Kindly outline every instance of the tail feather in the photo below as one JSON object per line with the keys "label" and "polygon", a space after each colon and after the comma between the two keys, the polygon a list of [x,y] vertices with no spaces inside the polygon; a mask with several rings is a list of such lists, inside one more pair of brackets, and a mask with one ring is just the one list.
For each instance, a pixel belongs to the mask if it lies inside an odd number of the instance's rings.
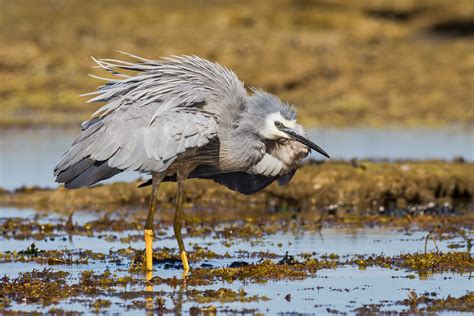
{"label": "tail feather", "polygon": [[77,163],[64,170],[58,171],[56,179],[56,182],[64,183],[66,188],[79,188],[92,185],[98,182],[109,178],[123,171],[117,168],[112,168],[108,166],[107,161],[95,161],[87,157],[81,160]]}
{"label": "tail feather", "polygon": [[58,183],[64,183],[66,188],[78,188],[92,185],[98,182],[109,178],[123,171],[122,169],[108,167],[108,160],[99,161],[93,160],[88,156],[84,157],[86,150],[94,140],[91,136],[95,135],[103,124],[102,118],[93,118],[82,123],[82,132],[75,140],[72,147],[62,158],[54,170],[54,174]]}
{"label": "tail feather", "polygon": [[[83,170],[85,170],[90,167],[93,161],[88,158],[84,158],[75,164],[62,170],[55,170],[56,174],[56,182],[60,183],[64,183],[71,180],[78,176]],[[59,165],[58,168],[60,168]]]}

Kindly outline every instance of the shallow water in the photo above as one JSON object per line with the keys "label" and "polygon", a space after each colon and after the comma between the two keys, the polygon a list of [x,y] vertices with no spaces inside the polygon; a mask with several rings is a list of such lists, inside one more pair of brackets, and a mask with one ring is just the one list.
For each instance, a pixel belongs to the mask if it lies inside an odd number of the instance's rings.
{"label": "shallow water", "polygon": [[[189,244],[198,244],[212,247],[213,251],[219,254],[229,253],[236,254],[244,250],[256,252],[283,253],[288,250],[292,255],[307,253],[325,254],[333,252],[341,256],[382,254],[388,256],[404,253],[424,252],[426,232],[422,231],[406,231],[380,227],[376,228],[346,228],[324,227],[318,232],[280,232],[253,238],[239,239],[235,242],[213,234],[198,237],[192,236],[186,236],[185,241]],[[76,235],[68,236],[60,234],[52,241],[48,238],[35,241],[36,246],[43,250],[66,249],[87,249],[96,252],[107,252],[111,248],[117,249],[126,247],[143,248],[142,231],[130,230],[119,232],[96,232],[91,236]],[[21,209],[0,207],[0,224],[8,218],[35,219],[41,224],[48,223],[63,223],[67,221],[67,216],[50,213],[40,212],[30,209]],[[156,245],[163,248],[177,248],[172,226],[160,227],[161,235]],[[23,240],[0,238],[0,251],[28,248],[32,241],[28,239]],[[99,212],[80,211],[73,215],[73,224],[81,226],[88,222],[99,219],[103,214]],[[458,237],[438,242],[437,245],[440,251],[449,251],[448,245],[463,242],[462,238]],[[125,243],[120,241],[121,237],[138,237]],[[118,238],[112,240],[104,237],[111,233]],[[434,250],[434,246],[431,240],[428,244],[428,250]],[[218,230],[227,224],[222,224],[217,226]]]}
{"label": "shallow water", "polygon": [[467,161],[474,161],[474,129],[448,128],[435,129],[431,128],[397,129],[353,128],[321,128],[309,130],[308,135],[330,154],[332,158],[345,160],[355,158],[359,159],[394,160],[450,160],[454,158],[462,157]]}
{"label": "shallow water", "polygon": [[[468,161],[474,161],[474,132],[470,129],[451,128],[441,129],[381,129],[349,128],[343,129],[321,128],[308,130],[309,137],[327,151],[333,159],[381,159],[396,160],[407,159],[411,160],[434,159],[450,160],[457,157],[462,157]],[[30,186],[53,187],[57,186],[53,178],[53,169],[63,153],[67,150],[78,132],[78,129],[41,129],[37,130],[19,129],[3,130],[0,140],[0,188],[13,189],[25,185]],[[126,181],[135,179],[140,175],[132,172],[119,175],[108,181]],[[316,159],[322,158],[313,154]]]}
{"label": "shallow water", "polygon": [[[56,187],[58,184],[54,182],[53,174],[53,170],[56,164],[60,159],[62,155],[70,146],[79,130],[67,129],[42,129],[34,130],[12,129],[10,130],[3,130],[0,139],[0,187],[10,190],[23,186]],[[133,173],[123,173],[114,177],[114,181],[125,181],[137,179],[137,174]]]}
{"label": "shallow water", "polygon": [[[353,266],[342,266],[334,269],[323,269],[304,279],[272,280],[265,283],[257,283],[237,281],[230,283],[218,281],[206,286],[183,286],[175,288],[162,284],[146,288],[143,284],[115,288],[117,293],[93,297],[110,300],[112,304],[106,309],[107,313],[133,314],[137,312],[134,301],[141,302],[147,301],[142,291],[152,292],[154,297],[162,297],[166,308],[179,312],[187,313],[194,307],[215,306],[218,312],[227,313],[249,311],[269,314],[298,312],[321,314],[333,310],[350,313],[365,304],[383,304],[382,310],[400,311],[407,308],[395,303],[406,298],[410,289],[419,294],[434,293],[437,299],[450,295],[457,297],[474,288],[470,275],[453,273],[437,273],[420,276],[404,269],[393,269],[374,267],[363,269]],[[227,240],[214,234],[196,237],[183,235],[188,248],[193,244],[205,245],[218,254],[228,253],[231,257],[191,262],[191,267],[199,267],[204,263],[217,267],[227,267],[231,262],[243,260],[255,264],[260,258],[259,252],[276,253],[278,261],[286,252],[299,258],[301,253],[313,253],[316,257],[332,253],[349,258],[355,255],[415,253],[424,251],[424,243],[427,232],[416,230],[412,231],[378,228],[348,228],[326,227],[319,232],[291,232],[271,234],[258,238],[235,238]],[[109,259],[109,251],[131,247],[137,249],[144,249],[142,237],[130,242],[120,242],[120,236],[141,236],[141,232],[129,230],[122,232],[95,232],[89,236],[75,235],[69,236],[63,231],[58,231],[53,238],[39,240],[6,238],[0,234],[0,252],[24,250],[33,242],[40,250],[57,249],[68,249],[77,254],[82,249],[106,254],[106,260],[90,260],[88,264],[56,265],[46,266],[54,271],[66,271],[72,273],[68,282],[76,282],[81,271],[93,269],[95,273],[102,273],[107,269],[119,276],[131,275],[135,278],[144,279],[144,275],[127,272],[131,261],[125,257],[120,264]],[[217,302],[199,303],[187,296],[189,288],[197,290],[227,288],[237,291],[244,289],[248,296],[266,296],[269,300],[243,303],[239,302],[223,303]],[[33,210],[22,210],[11,208],[0,208],[0,225],[10,218],[16,218],[26,221],[34,219],[41,223],[64,223],[67,217],[55,214],[38,213]],[[37,269],[42,270],[44,266],[30,262],[0,262],[0,277],[7,276],[14,279],[20,273]],[[68,311],[80,311],[89,314],[91,297],[83,297],[83,301],[71,298],[53,306]],[[164,226],[159,229],[163,234],[155,239],[154,246],[160,248],[166,247],[177,249],[171,227]],[[75,225],[80,226],[101,217],[102,213],[88,212],[77,212],[72,219]],[[162,265],[155,265],[154,275],[163,278],[176,277],[181,279],[181,269],[169,269]],[[12,304],[11,309],[25,311],[44,311],[50,308],[27,302]],[[450,244],[463,242],[458,238],[437,241],[440,252],[448,252]],[[120,293],[137,296],[133,300],[122,298]],[[104,237],[112,234],[119,237],[113,240]],[[430,242],[427,250],[434,250],[434,245]]]}
{"label": "shallow water", "polygon": [[[188,313],[192,307],[203,307],[212,305],[216,307],[218,312],[233,314],[245,311],[252,313],[278,314],[287,313],[324,314],[328,313],[328,309],[336,310],[340,313],[350,313],[356,308],[366,304],[374,304],[387,300],[382,310],[401,311],[406,308],[391,302],[407,298],[408,291],[415,290],[421,293],[436,292],[438,297],[455,296],[462,296],[471,286],[471,281],[466,277],[443,273],[422,280],[406,278],[406,272],[398,271],[392,271],[380,268],[369,268],[363,271],[353,267],[346,267],[335,269],[318,271],[315,276],[304,280],[278,281],[270,281],[265,284],[254,284],[250,286],[241,282],[225,283],[216,284],[212,286],[199,286],[195,289],[203,290],[223,287],[232,289],[236,291],[244,289],[249,296],[258,295],[265,295],[269,301],[248,302],[244,303],[236,302],[223,304],[215,303],[200,304],[187,300],[183,288],[171,289],[166,286],[154,286],[151,290],[155,295],[164,299],[166,308],[173,309],[177,312]],[[110,300],[113,304],[107,309],[107,313],[136,314],[137,309],[128,311],[124,308],[131,301],[117,297],[103,296],[96,297]],[[54,306],[67,311],[80,311],[86,314],[92,314],[87,307],[87,300],[83,304],[67,300]],[[26,302],[22,304],[12,304],[12,309],[23,311],[44,311],[41,307]],[[134,292],[144,291],[144,287],[129,287],[127,291]],[[93,266],[95,271],[105,270],[105,266]],[[445,315],[456,314],[451,312],[439,313]],[[286,298],[289,293],[290,299]]]}

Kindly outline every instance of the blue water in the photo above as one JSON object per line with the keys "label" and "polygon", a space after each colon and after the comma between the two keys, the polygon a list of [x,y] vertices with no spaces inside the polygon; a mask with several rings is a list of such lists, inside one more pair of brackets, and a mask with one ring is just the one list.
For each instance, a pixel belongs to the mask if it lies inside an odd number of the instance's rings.
{"label": "blue water", "polygon": [[[342,129],[328,128],[320,128],[307,131],[310,138],[328,152],[333,159],[347,159],[419,160],[432,159],[451,160],[458,157],[462,157],[467,161],[474,162],[474,130],[458,128],[432,129],[385,129],[351,128]],[[53,169],[63,153],[67,150],[78,132],[76,129],[41,129],[37,130],[19,129],[11,129],[1,131],[0,146],[0,187],[11,190],[23,186],[57,187],[53,177]],[[133,180],[140,176],[137,172],[121,173],[108,181],[126,181]],[[321,155],[313,154],[313,158],[322,159]]]}
{"label": "blue water", "polygon": [[[339,129],[331,128],[310,129],[309,134],[310,138],[328,152],[333,159],[350,159],[354,158],[361,159],[392,160],[450,160],[461,157],[470,162],[474,162],[474,129],[452,128],[434,129],[428,128],[404,129],[347,128]],[[316,153],[312,155],[316,158],[321,159]]]}

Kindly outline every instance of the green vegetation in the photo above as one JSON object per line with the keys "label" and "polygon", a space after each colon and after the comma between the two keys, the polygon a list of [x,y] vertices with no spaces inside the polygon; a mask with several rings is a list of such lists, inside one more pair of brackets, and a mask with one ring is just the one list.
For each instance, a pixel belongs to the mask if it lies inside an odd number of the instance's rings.
{"label": "green vegetation", "polygon": [[97,105],[86,105],[78,95],[92,90],[101,83],[85,76],[94,71],[89,56],[120,58],[115,49],[153,58],[174,54],[195,54],[217,61],[234,69],[248,86],[260,86],[297,105],[302,123],[324,125],[359,126],[472,124],[474,120],[472,105],[474,84],[472,52],[472,17],[474,9],[470,0],[341,1],[289,0],[267,1],[202,1],[198,2],[146,0],[135,2],[121,0],[91,1],[18,0],[0,2],[0,126],[76,125],[94,111]]}

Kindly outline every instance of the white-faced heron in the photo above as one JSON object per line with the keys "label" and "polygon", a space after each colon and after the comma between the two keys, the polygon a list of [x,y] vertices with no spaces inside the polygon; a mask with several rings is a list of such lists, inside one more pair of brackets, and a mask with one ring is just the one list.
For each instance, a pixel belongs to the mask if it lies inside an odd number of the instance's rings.
{"label": "white-faced heron", "polygon": [[175,56],[154,61],[127,54],[136,60],[132,62],[108,59],[95,60],[98,66],[115,75],[113,79],[99,78],[108,81],[89,95],[96,95],[88,102],[106,102],[93,116],[83,123],[81,132],[55,168],[54,173],[57,182],[64,183],[66,188],[78,188],[92,185],[124,171],[132,170],[151,175],[152,190],[149,209],[144,231],[147,269],[152,271],[152,254],[153,220],[157,204],[157,192],[162,181],[176,181],[178,187],[173,225],[185,273],[190,270],[181,233],[181,214],[185,178],[211,179],[233,190],[246,194],[252,194],[264,188],[276,180],[281,186],[289,182],[300,162],[312,149],[329,158],[326,152],[307,138],[301,125],[296,124],[296,110],[275,96],[253,87],[249,93],[234,72],[218,64],[193,56]]}

